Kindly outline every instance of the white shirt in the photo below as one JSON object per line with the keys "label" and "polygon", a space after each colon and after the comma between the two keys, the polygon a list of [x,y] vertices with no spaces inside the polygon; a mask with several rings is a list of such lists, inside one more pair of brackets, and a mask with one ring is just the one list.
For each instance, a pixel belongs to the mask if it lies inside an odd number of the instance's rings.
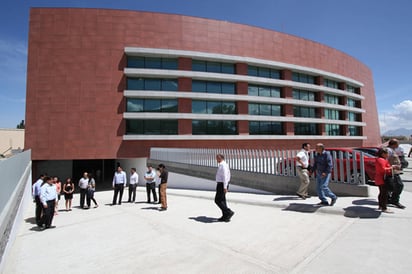
{"label": "white shirt", "polygon": [[41,199],[42,204],[47,205],[47,201],[56,200],[57,198],[57,193],[55,184],[49,185],[51,184],[45,183],[41,188],[40,201]]}
{"label": "white shirt", "polygon": [[307,151],[303,149],[302,149],[297,153],[296,157],[300,159],[303,164],[303,167],[297,160],[296,165],[297,166],[301,166],[303,168],[307,168],[309,165],[309,156]]}
{"label": "white shirt", "polygon": [[43,182],[43,180],[42,179],[38,179],[33,185],[32,189],[32,193],[33,197],[39,196],[40,198],[41,190],[41,185]]}
{"label": "white shirt", "polygon": [[79,184],[78,184],[81,189],[87,189],[88,187],[89,179],[87,178],[82,177],[79,181]]}
{"label": "white shirt", "polygon": [[130,185],[134,185],[136,184],[137,186],[138,182],[138,176],[137,172],[134,172],[130,177]]}
{"label": "white shirt", "polygon": [[127,183],[127,177],[125,172],[124,171],[118,172],[116,171],[114,175],[112,184],[114,188],[115,183],[116,184],[124,184],[125,187]]}
{"label": "white shirt", "polygon": [[155,182],[156,176],[155,170],[153,168],[151,171],[147,170],[147,172],[145,174],[146,183],[151,183]]}
{"label": "white shirt", "polygon": [[223,182],[224,186],[224,189],[227,189],[228,184],[230,180],[231,176],[230,170],[228,165],[223,159],[218,165],[216,176],[216,182]]}

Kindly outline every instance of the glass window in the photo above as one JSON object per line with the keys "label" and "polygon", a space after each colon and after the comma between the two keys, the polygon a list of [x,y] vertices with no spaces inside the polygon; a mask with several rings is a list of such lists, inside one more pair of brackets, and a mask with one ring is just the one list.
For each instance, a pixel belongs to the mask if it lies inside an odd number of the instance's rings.
{"label": "glass window", "polygon": [[315,83],[315,77],[313,76],[301,73],[293,72],[292,77],[292,81],[300,82],[304,83],[313,84]]}
{"label": "glass window", "polygon": [[248,75],[251,76],[258,76],[258,68],[254,66],[248,66]]}
{"label": "glass window", "polygon": [[129,56],[127,58],[127,67],[132,68],[144,68],[144,59],[143,57]]}
{"label": "glass window", "polygon": [[228,63],[224,63],[209,61],[196,60],[192,60],[192,70],[195,71],[209,72],[218,73],[223,73],[234,74],[235,72],[235,65],[233,64]]}
{"label": "glass window", "polygon": [[207,62],[207,72],[212,72],[219,73],[221,72],[221,68],[220,63],[216,62]]}
{"label": "glass window", "polygon": [[294,126],[295,135],[318,135],[317,128],[316,124],[310,123],[295,123]]}
{"label": "glass window", "polygon": [[341,135],[341,133],[340,126],[336,124],[326,124],[325,127],[326,135],[331,136],[336,136]]}
{"label": "glass window", "polygon": [[145,68],[159,69],[163,68],[161,66],[161,58],[149,57],[145,57]]}
{"label": "glass window", "polygon": [[161,90],[161,80],[157,79],[145,79],[145,90]]}
{"label": "glass window", "polygon": [[222,102],[222,114],[236,114],[236,104],[233,102]]}
{"label": "glass window", "polygon": [[235,74],[235,65],[233,64],[226,63],[222,63],[222,68],[221,72],[224,73],[231,74]]}
{"label": "glass window", "polygon": [[192,100],[192,113],[199,113],[203,114],[207,113],[207,102],[205,101],[200,101]]}
{"label": "glass window", "polygon": [[193,60],[192,61],[192,70],[195,71],[206,71],[206,63],[205,61]]}
{"label": "glass window", "polygon": [[339,111],[337,110],[329,109],[325,109],[325,117],[326,119],[339,120]]}
{"label": "glass window", "polygon": [[235,135],[237,134],[237,130],[236,121],[231,121],[211,120],[192,120],[192,134],[195,135]]}
{"label": "glass window", "polygon": [[137,78],[127,78],[127,89],[130,90],[144,90],[144,80],[141,78],[135,79]]}
{"label": "glass window", "polygon": [[292,93],[293,97],[293,99],[303,100],[308,101],[315,101],[315,94],[312,92],[303,90],[293,89]]}
{"label": "glass window", "polygon": [[328,103],[333,104],[337,104],[338,106],[339,102],[339,97],[337,96],[332,95],[328,94],[325,94],[324,99],[325,102]]}
{"label": "glass window", "polygon": [[177,63],[177,59],[175,58],[168,58],[154,57],[132,56],[127,56],[127,67],[134,68],[139,68],[160,69],[169,69],[176,70],[178,66]]}
{"label": "glass window", "polygon": [[351,98],[348,98],[347,103],[348,106],[351,107],[356,107],[357,104],[355,100]]}
{"label": "glass window", "polygon": [[178,133],[178,120],[138,120],[126,119],[126,134],[132,134],[145,135],[149,134],[152,135],[174,135]]}
{"label": "glass window", "polygon": [[127,89],[130,90],[154,90],[173,91],[177,91],[178,89],[177,80],[173,79],[165,79],[145,78],[127,78]]}
{"label": "glass window", "polygon": [[207,92],[206,82],[202,81],[192,81],[192,91],[195,92]]}
{"label": "glass window", "polygon": [[349,134],[351,136],[360,136],[360,128],[356,126],[348,126]]}
{"label": "glass window", "polygon": [[235,85],[234,83],[222,82],[202,81],[192,81],[192,91],[195,92],[217,93],[226,94],[235,94]]}
{"label": "glass window", "polygon": [[268,78],[276,79],[280,79],[280,71],[278,70],[265,67],[258,67],[249,65],[248,68],[248,75],[250,76],[254,76]]}
{"label": "glass window", "polygon": [[282,123],[280,122],[260,121],[250,121],[249,124],[249,134],[252,135],[283,135]]}
{"label": "glass window", "polygon": [[192,113],[197,113],[218,114],[236,114],[236,104],[233,102],[229,102],[207,101],[203,101],[193,100],[192,103]]}
{"label": "glass window", "polygon": [[144,99],[128,98],[127,100],[127,104],[126,111],[129,112],[177,112],[178,110],[178,104],[176,99]]}
{"label": "glass window", "polygon": [[314,118],[316,117],[316,115],[315,108],[308,107],[296,106],[295,106],[293,107],[294,111],[294,117]]}
{"label": "glass window", "polygon": [[248,95],[253,96],[263,96],[267,97],[280,98],[280,93],[281,95],[280,88],[278,87],[266,86],[262,86],[248,85]]}
{"label": "glass window", "polygon": [[210,93],[221,93],[221,83],[215,82],[207,82],[207,92]]}
{"label": "glass window", "polygon": [[221,82],[222,88],[222,94],[235,94],[235,85],[236,84],[232,83],[223,82],[222,84]]}
{"label": "glass window", "polygon": [[346,89],[348,92],[355,93],[356,93],[356,88],[355,87],[348,84],[346,85]]}
{"label": "glass window", "polygon": [[163,79],[161,85],[162,85],[161,90],[176,91],[178,90],[178,85],[176,80],[168,79]]}
{"label": "glass window", "polygon": [[248,87],[248,95],[253,96],[259,96],[259,90],[258,86],[254,86],[250,85]]}
{"label": "glass window", "polygon": [[142,112],[144,108],[144,104],[142,99],[130,98],[128,98],[127,101],[126,111],[129,112]]}
{"label": "glass window", "polygon": [[339,86],[338,82],[337,82],[333,80],[327,79],[325,77],[324,82],[324,86],[336,89],[338,89],[338,84]]}
{"label": "glass window", "polygon": [[249,115],[259,115],[260,111],[259,113],[259,104],[249,103],[248,107],[248,111]]}
{"label": "glass window", "polygon": [[222,104],[220,102],[216,102],[210,101],[208,102],[207,103],[207,113],[210,114],[221,114],[222,112]]}

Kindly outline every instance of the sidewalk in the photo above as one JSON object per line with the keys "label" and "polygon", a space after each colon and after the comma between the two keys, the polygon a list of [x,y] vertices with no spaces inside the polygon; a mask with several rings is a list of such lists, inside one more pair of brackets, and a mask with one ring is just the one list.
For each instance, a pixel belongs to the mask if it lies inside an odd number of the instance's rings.
{"label": "sidewalk", "polygon": [[[351,197],[340,197],[335,206],[318,207],[316,197],[304,200],[291,196],[252,194],[229,192],[227,197],[229,206],[235,213],[230,223],[215,222],[220,213],[214,202],[214,191],[168,189],[168,211],[158,212],[159,205],[145,203],[145,191],[139,186],[137,196],[138,203],[110,206],[113,191],[97,192],[95,197],[101,206],[87,210],[75,208],[70,212],[60,211],[53,221],[56,228],[42,231],[38,230],[34,222],[34,203],[25,204],[24,220],[18,229],[16,239],[5,261],[2,273],[192,273],[384,273],[410,273],[412,255],[410,229],[412,221],[412,192],[402,193],[402,203],[406,205],[406,210],[393,208],[394,214],[385,214],[377,211],[377,189],[373,188],[374,194],[367,198]],[[412,181],[411,165],[402,178]],[[74,205],[78,207],[79,197],[75,194]],[[64,199],[60,203],[60,209],[64,208]],[[122,200],[128,200],[125,194]]]}

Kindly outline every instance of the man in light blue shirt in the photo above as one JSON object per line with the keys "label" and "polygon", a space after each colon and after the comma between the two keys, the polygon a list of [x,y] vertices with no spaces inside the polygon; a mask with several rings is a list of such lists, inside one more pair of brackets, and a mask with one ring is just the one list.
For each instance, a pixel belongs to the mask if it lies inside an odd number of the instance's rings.
{"label": "man in light blue shirt", "polygon": [[43,206],[43,213],[42,224],[44,224],[46,229],[51,227],[51,224],[54,216],[55,210],[55,205],[57,198],[57,192],[55,184],[53,183],[53,179],[50,177],[44,177],[44,182],[45,182],[41,188],[40,199],[41,202]]}
{"label": "man in light blue shirt", "polygon": [[119,199],[118,204],[121,205],[123,192],[125,185],[126,187],[127,182],[127,178],[126,174],[121,167],[122,166],[118,166],[113,178],[112,186],[114,189],[114,193],[112,205],[115,205],[116,203],[117,197],[119,194]]}
{"label": "man in light blue shirt", "polygon": [[32,189],[32,193],[33,199],[36,205],[35,211],[35,215],[36,223],[40,228],[41,225],[41,219],[43,208],[42,204],[40,200],[41,188],[42,183],[43,185],[43,180],[45,176],[42,173],[39,177],[39,179],[33,184]]}

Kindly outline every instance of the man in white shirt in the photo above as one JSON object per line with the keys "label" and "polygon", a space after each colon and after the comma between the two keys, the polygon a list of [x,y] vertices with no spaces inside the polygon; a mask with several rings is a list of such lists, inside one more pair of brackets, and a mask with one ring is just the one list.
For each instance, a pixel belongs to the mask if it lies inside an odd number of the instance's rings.
{"label": "man in white shirt", "polygon": [[155,185],[156,173],[153,168],[151,164],[148,164],[147,166],[147,170],[144,176],[144,178],[146,182],[147,202],[147,203],[151,203],[151,194],[149,193],[152,193],[154,201],[154,203],[157,203],[157,196],[155,188]]}
{"label": "man in white shirt", "polygon": [[33,184],[32,189],[32,193],[34,201],[36,204],[35,214],[36,224],[39,226],[41,226],[41,220],[43,208],[41,201],[40,202],[41,187],[43,183],[43,180],[45,176],[43,175],[44,174],[40,175],[38,180]]}
{"label": "man in white shirt", "polygon": [[119,199],[118,204],[121,205],[123,192],[125,185],[126,187],[127,182],[127,178],[126,174],[121,167],[122,166],[118,166],[113,178],[112,186],[114,189],[114,193],[112,205],[115,205],[116,203],[117,197],[119,194]]}
{"label": "man in white shirt", "polygon": [[310,148],[311,148],[309,143],[303,143],[302,145],[302,149],[298,152],[295,158],[296,162],[296,166],[298,175],[300,179],[300,185],[296,194],[301,198],[304,199],[309,198],[308,191],[310,180],[309,175],[310,177],[309,162],[309,154]]}
{"label": "man in white shirt", "polygon": [[57,193],[56,186],[53,182],[53,179],[50,177],[45,177],[44,179],[45,183],[41,188],[41,190],[40,199],[43,206],[43,218],[42,222],[45,226],[46,229],[51,228],[51,224],[54,216],[55,210],[55,205],[57,198]]}
{"label": "man in white shirt", "polygon": [[135,168],[131,168],[131,173],[129,185],[129,195],[128,202],[135,202],[136,193],[136,189],[138,182],[138,175]]}
{"label": "man in white shirt", "polygon": [[225,196],[228,190],[231,176],[230,170],[228,164],[226,163],[222,154],[217,154],[216,158],[218,165],[216,176],[216,182],[217,184],[216,189],[215,202],[217,206],[221,209],[222,213],[222,217],[217,220],[219,221],[230,222],[231,218],[234,214],[234,213],[231,209],[227,207],[226,199]]}
{"label": "man in white shirt", "polygon": [[89,181],[88,174],[89,173],[85,172],[84,171],[83,176],[79,181],[78,185],[80,189],[80,208],[85,208],[84,206],[86,198]]}

